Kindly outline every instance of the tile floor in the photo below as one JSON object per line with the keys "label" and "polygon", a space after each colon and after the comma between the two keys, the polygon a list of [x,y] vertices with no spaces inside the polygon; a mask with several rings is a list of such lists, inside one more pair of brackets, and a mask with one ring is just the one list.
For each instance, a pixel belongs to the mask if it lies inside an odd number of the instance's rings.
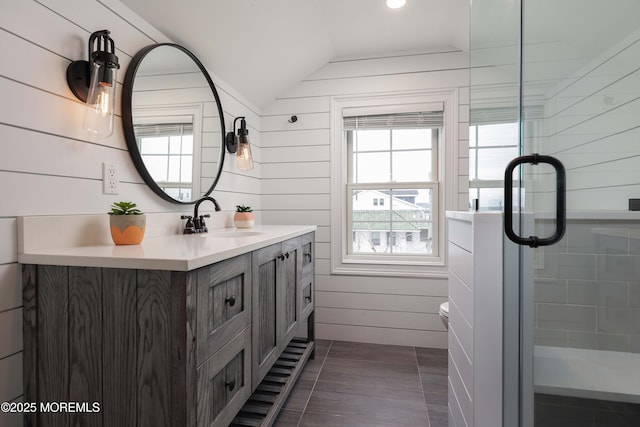
{"label": "tile floor", "polygon": [[447,350],[333,341],[317,341],[316,346],[316,357],[307,364],[274,425],[280,427],[313,426],[349,427],[356,426],[410,426],[447,427]]}

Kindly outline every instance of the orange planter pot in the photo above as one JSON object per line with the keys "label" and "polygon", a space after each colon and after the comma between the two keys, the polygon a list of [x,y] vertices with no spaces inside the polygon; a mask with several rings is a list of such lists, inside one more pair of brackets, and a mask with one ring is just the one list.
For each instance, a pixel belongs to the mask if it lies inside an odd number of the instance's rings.
{"label": "orange planter pot", "polygon": [[234,215],[234,224],[236,228],[250,228],[254,226],[255,222],[254,216],[252,212],[236,212]]}
{"label": "orange planter pot", "polygon": [[141,243],[143,239],[146,227],[146,215],[110,215],[110,228],[112,239],[116,245],[135,245]]}

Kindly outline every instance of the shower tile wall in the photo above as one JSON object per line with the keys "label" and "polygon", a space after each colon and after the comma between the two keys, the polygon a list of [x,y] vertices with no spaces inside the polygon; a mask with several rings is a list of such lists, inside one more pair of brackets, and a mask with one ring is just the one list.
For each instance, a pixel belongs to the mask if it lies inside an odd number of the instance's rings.
{"label": "shower tile wall", "polygon": [[[566,233],[561,242],[551,247],[537,249],[535,290],[536,312],[536,344],[543,345],[640,353],[640,221],[596,220],[568,220]],[[542,233],[551,234],[552,223],[541,220],[537,224]]]}

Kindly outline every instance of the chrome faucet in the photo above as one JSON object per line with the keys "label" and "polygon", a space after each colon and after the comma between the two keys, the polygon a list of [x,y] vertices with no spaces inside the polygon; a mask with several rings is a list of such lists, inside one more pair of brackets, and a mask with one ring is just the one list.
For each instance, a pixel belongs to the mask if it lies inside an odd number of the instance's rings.
{"label": "chrome faucet", "polygon": [[187,234],[206,233],[208,230],[204,218],[208,218],[211,216],[209,214],[201,215],[198,214],[198,210],[201,203],[207,200],[211,201],[215,207],[215,211],[220,211],[221,209],[216,200],[211,197],[205,196],[198,200],[195,204],[193,217],[189,216],[181,216],[181,219],[185,219],[187,220],[183,234]]}

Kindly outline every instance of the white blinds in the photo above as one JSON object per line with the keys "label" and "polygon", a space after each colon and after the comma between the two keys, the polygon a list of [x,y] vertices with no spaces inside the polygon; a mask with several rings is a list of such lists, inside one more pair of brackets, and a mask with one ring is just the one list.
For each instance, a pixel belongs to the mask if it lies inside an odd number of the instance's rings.
{"label": "white blinds", "polygon": [[420,128],[438,128],[443,126],[443,111],[431,111],[427,112],[421,112],[371,115],[344,117],[344,130],[388,129],[409,128],[413,129]]}
{"label": "white blinds", "polygon": [[134,131],[137,138],[150,137],[156,137],[180,135],[188,135],[193,134],[193,124],[189,123],[181,124],[183,123],[167,123],[164,124],[134,125]]}

